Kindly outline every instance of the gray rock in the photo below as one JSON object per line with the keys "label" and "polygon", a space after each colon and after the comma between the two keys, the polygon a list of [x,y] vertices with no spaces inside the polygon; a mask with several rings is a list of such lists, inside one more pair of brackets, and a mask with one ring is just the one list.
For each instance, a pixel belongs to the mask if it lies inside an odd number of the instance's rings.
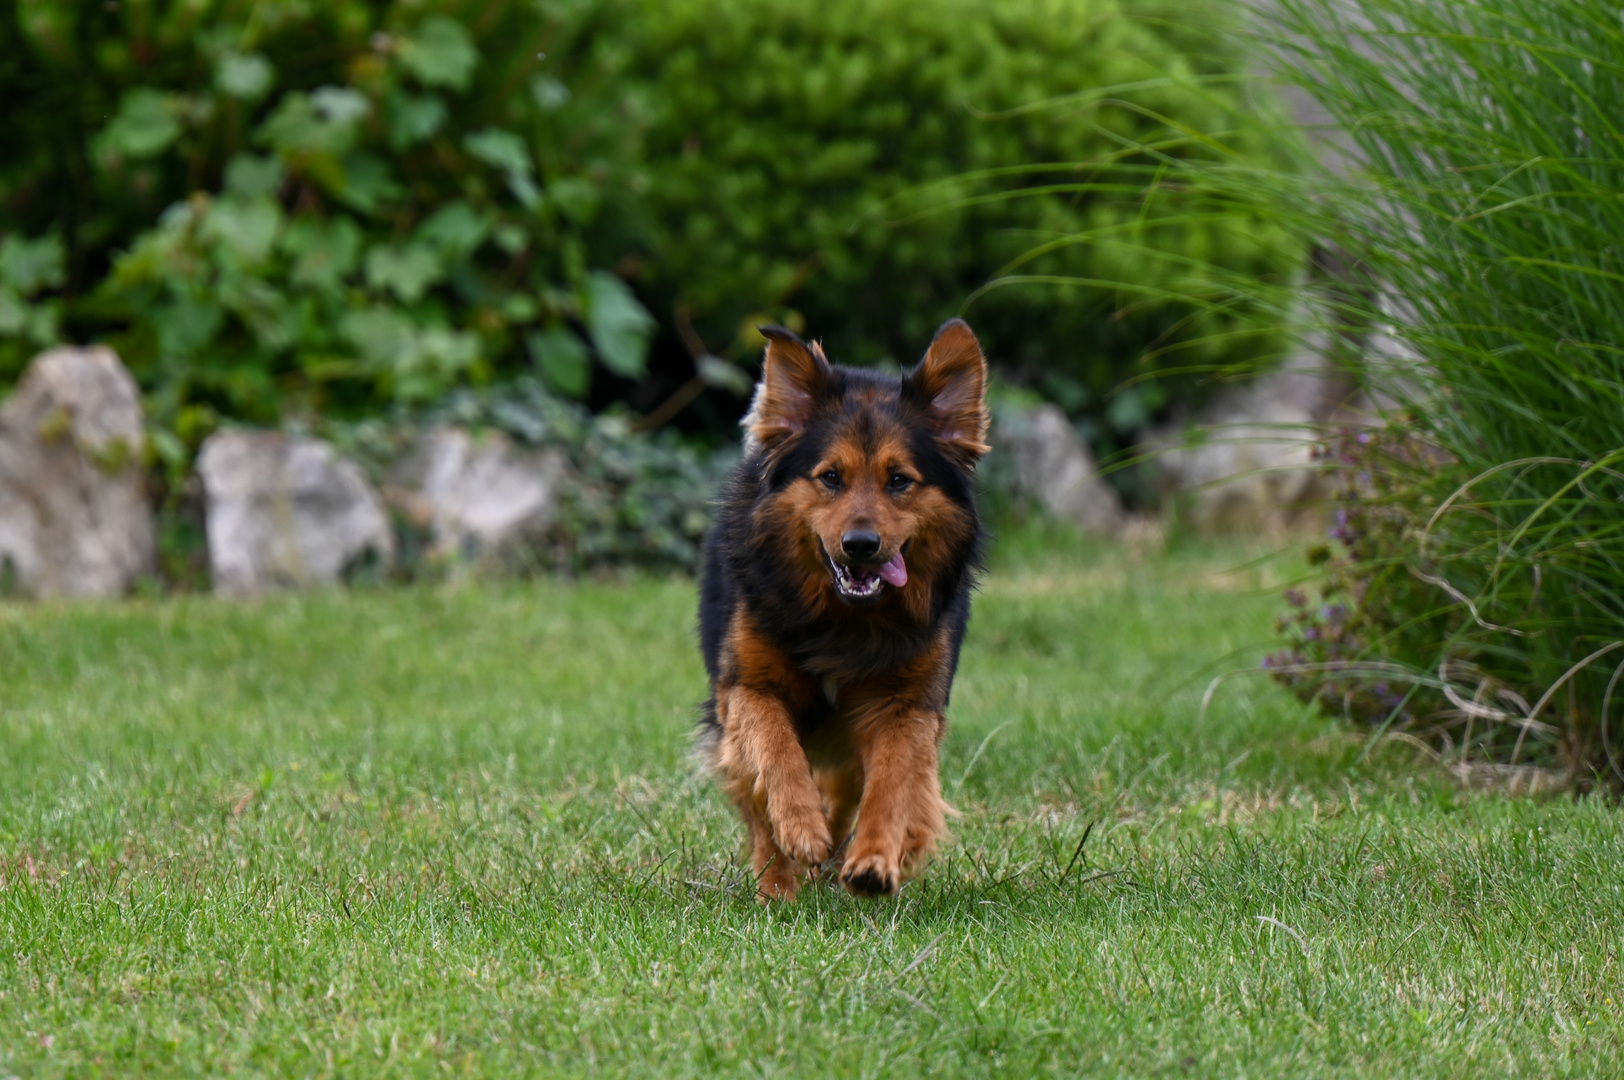
{"label": "gray rock", "polygon": [[425,432],[414,447],[392,471],[386,497],[420,527],[430,530],[432,557],[479,564],[526,561],[558,519],[558,500],[570,468],[566,455],[558,449],[525,450],[498,432],[475,436],[460,428],[438,427]]}
{"label": "gray rock", "polygon": [[1327,421],[1355,422],[1347,406],[1353,387],[1324,360],[1325,342],[1310,341],[1278,370],[1222,391],[1183,425],[1172,425],[1153,434],[1147,443],[1158,451],[1155,458],[1163,493],[1174,495],[1198,529],[1205,531],[1246,531],[1277,535],[1316,520],[1327,494],[1323,472],[1314,465],[1313,451]]}
{"label": "gray rock", "polygon": [[56,348],[36,357],[0,411],[0,575],[12,576],[25,591],[38,596],[114,596],[126,592],[137,578],[154,570],[155,528],[140,469],[144,446],[143,415],[137,385],[114,353],[106,347]]}
{"label": "gray rock", "polygon": [[1010,466],[1006,474],[1016,496],[1036,500],[1052,517],[1075,524],[1088,533],[1115,534],[1125,522],[1119,496],[1098,474],[1092,454],[1063,411],[1054,404],[1043,404],[1029,410],[998,409],[990,440],[996,451],[1007,455]]}
{"label": "gray rock", "polygon": [[331,584],[341,581],[347,572],[371,559],[386,567],[393,559],[393,535],[383,504],[357,464],[342,457],[327,442],[276,433],[225,430],[208,437],[198,458],[198,471],[203,483],[210,568],[216,593],[244,597],[273,589]]}

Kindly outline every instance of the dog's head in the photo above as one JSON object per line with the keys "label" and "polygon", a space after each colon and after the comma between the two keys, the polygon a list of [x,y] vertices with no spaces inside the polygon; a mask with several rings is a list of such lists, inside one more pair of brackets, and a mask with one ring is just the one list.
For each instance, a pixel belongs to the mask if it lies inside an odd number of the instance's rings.
{"label": "dog's head", "polygon": [[903,377],[831,365],[820,348],[779,327],[761,328],[768,340],[762,376],[746,419],[747,453],[763,455],[764,498],[758,503],[757,526],[772,533],[803,572],[808,600],[816,590],[854,606],[878,604],[890,594],[928,599],[931,582],[946,563],[963,560],[976,535],[972,479],[977,460],[987,451],[986,362],[974,334],[963,320],[954,319],[942,325],[921,362]]}

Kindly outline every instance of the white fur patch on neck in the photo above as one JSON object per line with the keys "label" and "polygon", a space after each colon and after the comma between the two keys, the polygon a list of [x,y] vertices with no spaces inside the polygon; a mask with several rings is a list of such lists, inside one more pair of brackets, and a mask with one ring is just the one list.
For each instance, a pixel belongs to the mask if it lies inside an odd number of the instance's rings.
{"label": "white fur patch on neck", "polygon": [[762,446],[755,433],[755,428],[759,424],[766,394],[765,378],[757,382],[749,409],[739,423],[744,430],[744,453],[746,457],[753,457],[761,452]]}

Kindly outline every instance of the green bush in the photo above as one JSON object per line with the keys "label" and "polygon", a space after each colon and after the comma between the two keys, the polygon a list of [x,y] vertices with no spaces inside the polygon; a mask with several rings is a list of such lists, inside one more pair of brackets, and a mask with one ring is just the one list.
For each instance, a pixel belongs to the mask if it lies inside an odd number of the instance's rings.
{"label": "green bush", "polygon": [[594,200],[585,180],[543,180],[534,150],[563,91],[539,60],[557,27],[541,6],[524,2],[227,0],[152,4],[0,0],[0,20],[13,35],[0,52],[0,97],[13,138],[0,168],[0,381],[14,377],[27,351],[54,338],[65,315],[71,334],[109,336],[146,389],[159,424],[157,446],[177,465],[222,415],[269,424],[295,414],[366,414],[392,402],[428,402],[450,389],[537,365],[558,386],[580,392],[592,356],[622,376],[640,375],[653,323],[620,278],[589,266],[572,224]]}
{"label": "green bush", "polygon": [[[1199,152],[1190,131],[1221,136],[1247,101],[1232,80],[1242,69],[1241,53],[1216,33],[1218,2],[1172,5],[1152,0],[843,0],[811,6],[791,0],[622,0],[596,9],[597,24],[553,54],[573,97],[557,112],[559,169],[602,178],[604,209],[587,230],[594,259],[627,268],[654,313],[669,325],[688,318],[711,349],[741,357],[756,341],[747,328],[764,317],[797,319],[846,361],[912,363],[942,319],[964,312],[1007,372],[1063,401],[1073,412],[1125,431],[1140,427],[1166,399],[1155,385],[1110,402],[1106,395],[1150,367],[1220,365],[1255,359],[1271,345],[1254,309],[1212,305],[1218,268],[1249,279],[1291,277],[1301,248],[1254,206],[1196,212],[1202,193],[1158,182],[1150,144],[1175,157]],[[1238,152],[1277,164],[1274,137],[1255,127],[1239,137]],[[1023,282],[966,299],[1003,272]]]}
{"label": "green bush", "polygon": [[[764,317],[806,326],[846,360],[910,362],[941,319],[965,309],[1005,368],[1109,431],[1132,432],[1167,401],[1158,385],[1106,396],[1151,366],[1226,365],[1267,351],[1268,329],[1246,305],[1213,305],[1214,265],[1249,278],[1291,276],[1297,249],[1247,207],[1194,213],[1202,193],[1157,181],[1148,143],[1177,158],[1232,123],[1240,56],[1211,30],[1218,0],[1174,7],[1157,0],[882,0],[811,9],[782,0],[533,2],[454,0],[218,0],[105,5],[98,0],[0,0],[0,112],[12,134],[0,172],[0,383],[11,380],[31,350],[60,336],[111,338],[149,393],[164,448],[174,462],[223,415],[267,424],[297,414],[359,415],[532,369],[558,394],[585,396],[593,358],[621,379],[640,379],[652,324],[624,277],[666,325],[668,345],[692,323],[711,350],[740,360],[758,343],[747,328]],[[1239,152],[1272,161],[1271,137],[1243,136]],[[1025,283],[965,300],[998,275]],[[629,386],[607,379],[594,400],[602,406]]]}
{"label": "green bush", "polygon": [[1313,620],[1287,619],[1301,658],[1315,665],[1289,674],[1336,709],[1398,693],[1427,707],[1362,711],[1382,723],[1406,722],[1448,757],[1565,764],[1578,775],[1624,780],[1619,713],[1624,704],[1624,319],[1618,252],[1624,247],[1624,132],[1624,29],[1615,6],[1594,0],[1284,0],[1284,64],[1345,129],[1368,165],[1345,182],[1332,176],[1315,185],[1273,183],[1277,206],[1292,229],[1349,254],[1350,278],[1317,298],[1337,326],[1366,336],[1369,378],[1398,403],[1384,461],[1354,455],[1336,466],[1351,475],[1346,522],[1356,536],[1333,566],[1330,587],[1343,589],[1353,648],[1339,655],[1301,646]]}

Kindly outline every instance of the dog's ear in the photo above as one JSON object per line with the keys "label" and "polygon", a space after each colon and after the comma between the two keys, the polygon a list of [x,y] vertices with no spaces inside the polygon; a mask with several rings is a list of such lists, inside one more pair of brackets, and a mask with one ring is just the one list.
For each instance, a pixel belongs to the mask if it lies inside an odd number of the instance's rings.
{"label": "dog's ear", "polygon": [[817,344],[809,345],[789,330],[779,326],[763,326],[758,329],[767,339],[762,372],[750,409],[743,421],[750,442],[768,449],[803,430],[810,420],[818,400],[830,385],[834,373]]}
{"label": "dog's ear", "polygon": [[964,320],[955,318],[941,325],[922,362],[905,378],[904,395],[925,409],[939,439],[956,453],[972,463],[990,449],[984,441],[990,423],[986,404],[987,364],[975,335]]}

